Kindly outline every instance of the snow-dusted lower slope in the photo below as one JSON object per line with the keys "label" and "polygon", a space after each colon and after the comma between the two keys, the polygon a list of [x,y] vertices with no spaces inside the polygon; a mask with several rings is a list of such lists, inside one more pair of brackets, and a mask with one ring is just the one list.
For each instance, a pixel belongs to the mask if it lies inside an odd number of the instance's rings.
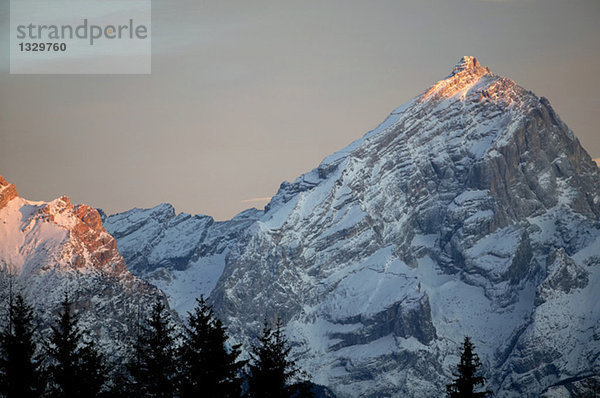
{"label": "snow-dusted lower slope", "polygon": [[112,355],[134,334],[138,313],[145,314],[153,300],[161,295],[157,289],[136,278],[127,270],[124,260],[117,250],[116,242],[104,229],[97,211],[85,205],[73,206],[67,196],[50,202],[33,202],[19,197],[15,187],[0,176],[0,283],[2,287],[2,296],[8,294],[7,285],[12,278],[15,289],[22,291],[35,308],[42,321],[42,330],[54,321],[64,293],[68,293],[85,327],[90,329]]}
{"label": "snow-dusted lower slope", "polygon": [[493,74],[473,57],[464,57],[448,77],[396,110],[377,128],[344,149],[326,158],[318,167],[290,183],[285,181],[263,212],[251,211],[225,223],[213,223],[210,218],[174,214],[173,208],[164,205],[150,210],[134,210],[107,218],[106,225],[133,271],[164,288],[176,308],[183,311],[198,293],[208,294],[225,323],[245,342],[252,340],[264,317],[282,316],[301,365],[319,382],[342,396],[441,396],[458,359],[457,350],[465,334],[473,338],[486,370],[491,387],[499,397],[538,396],[553,385],[573,383],[590,375],[600,353],[600,175],[597,166],[544,98],[539,98],[510,80]]}

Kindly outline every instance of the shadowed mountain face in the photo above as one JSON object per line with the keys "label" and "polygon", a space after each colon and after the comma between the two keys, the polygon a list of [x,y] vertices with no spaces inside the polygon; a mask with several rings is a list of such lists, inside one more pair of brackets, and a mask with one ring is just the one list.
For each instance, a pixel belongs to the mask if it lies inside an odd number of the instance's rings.
{"label": "shadowed mountain face", "polygon": [[250,210],[227,222],[215,222],[207,216],[176,215],[169,204],[146,210],[135,209],[105,218],[105,224],[133,272],[162,288],[178,311],[185,312],[199,293],[208,294],[218,313],[242,342],[249,343],[265,318],[283,317],[300,365],[320,384],[328,386],[340,396],[440,396],[458,359],[457,349],[466,334],[472,337],[487,372],[490,387],[500,397],[537,396],[549,390],[560,393],[564,381],[588,376],[600,353],[600,178],[599,169],[546,100],[481,66],[474,57],[464,57],[449,76],[396,110],[378,128],[326,159],[316,168],[290,183],[284,182],[264,211]]}

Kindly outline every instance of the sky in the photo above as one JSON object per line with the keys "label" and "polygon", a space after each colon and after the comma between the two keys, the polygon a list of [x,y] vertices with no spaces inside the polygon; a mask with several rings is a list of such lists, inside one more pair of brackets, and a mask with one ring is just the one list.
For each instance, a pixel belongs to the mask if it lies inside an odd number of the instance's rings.
{"label": "sky", "polygon": [[153,0],[152,5],[152,75],[9,75],[9,0],[0,1],[0,174],[16,185],[20,195],[31,200],[51,200],[66,193],[74,203],[85,203],[114,214],[135,207],[151,207],[168,201],[180,212],[211,215],[220,221],[250,207],[262,208],[284,180],[290,181],[319,164],[322,159],[376,127],[394,109],[448,75],[462,55],[473,55],[493,72],[510,78],[540,96],[545,96],[593,158],[600,158],[600,136],[596,121],[600,105],[600,1],[535,0],[493,1],[471,0],[407,1],[389,0],[359,1],[352,0],[252,1]]}

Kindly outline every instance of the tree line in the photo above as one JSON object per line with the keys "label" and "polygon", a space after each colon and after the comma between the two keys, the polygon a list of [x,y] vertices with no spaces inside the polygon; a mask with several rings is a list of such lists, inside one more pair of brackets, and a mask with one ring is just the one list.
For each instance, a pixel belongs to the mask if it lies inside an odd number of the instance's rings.
{"label": "tree line", "polygon": [[7,322],[0,335],[0,396],[8,398],[48,398],[141,397],[158,398],[189,397],[226,398],[234,397],[261,398],[297,398],[312,397],[312,384],[300,378],[303,374],[289,356],[291,349],[283,332],[281,319],[272,327],[265,321],[261,337],[249,354],[249,360],[241,360],[241,345],[230,344],[226,329],[203,298],[198,299],[194,310],[188,314],[188,322],[179,333],[164,303],[160,299],[154,303],[149,318],[141,324],[128,358],[124,364],[111,363],[81,324],[73,309],[73,304],[66,293],[48,338],[42,339],[36,329],[33,309],[20,293],[14,295],[10,292]]}
{"label": "tree line", "polygon": [[[273,328],[265,321],[261,336],[249,354],[249,360],[241,360],[241,345],[230,344],[226,329],[203,298],[197,299],[195,308],[188,315],[188,321],[181,332],[177,332],[166,306],[160,299],[155,302],[148,319],[140,325],[128,359],[124,364],[111,363],[79,322],[71,301],[66,292],[48,338],[42,340],[36,330],[33,310],[20,293],[13,295],[11,290],[9,297],[7,322],[0,334],[0,396],[8,398],[105,398],[116,397],[181,398],[196,397],[219,398],[298,398],[313,397],[313,386],[290,358],[291,349],[282,330],[282,323],[279,318]],[[484,387],[486,379],[478,373],[482,364],[469,337],[465,337],[460,352],[460,361],[456,368],[452,382],[446,385],[446,396],[450,398],[483,398],[494,395],[490,390],[476,391]],[[596,380],[592,378],[589,386],[584,383],[582,397],[594,397],[600,395]]]}
{"label": "tree line", "polygon": [[[33,308],[26,303],[22,295],[10,293],[8,308],[8,322],[0,336],[0,395],[7,398],[145,397],[152,398],[194,397],[223,398],[243,397],[250,398],[297,398],[312,397],[311,383],[306,380],[294,383],[301,372],[289,355],[291,349],[282,330],[281,319],[272,329],[265,320],[262,334],[252,349],[249,360],[240,360],[241,346],[229,344],[226,329],[202,296],[197,300],[195,308],[190,312],[182,333],[177,333],[164,303],[160,299],[154,303],[149,318],[140,326],[128,360],[125,364],[111,364],[87,332],[83,330],[72,308],[73,304],[66,293],[48,339],[40,342],[34,324]],[[481,363],[468,336],[464,342],[454,381],[446,386],[447,397],[454,398],[491,396],[491,391],[475,392],[477,386],[483,386],[486,379],[476,374]]]}

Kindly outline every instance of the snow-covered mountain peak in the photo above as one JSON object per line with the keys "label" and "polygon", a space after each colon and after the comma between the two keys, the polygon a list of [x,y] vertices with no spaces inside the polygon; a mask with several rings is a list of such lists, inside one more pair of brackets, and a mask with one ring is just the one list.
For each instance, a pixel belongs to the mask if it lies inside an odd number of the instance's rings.
{"label": "snow-covered mountain peak", "polygon": [[600,282],[600,171],[546,100],[483,67],[472,57],[464,57],[449,76],[395,110],[375,129],[322,161],[320,165],[291,182],[284,182],[264,211],[248,211],[229,221],[215,223],[211,218],[185,215],[157,217],[158,209],[134,210],[106,218],[106,224],[133,272],[164,289],[177,311],[185,314],[200,293],[208,297],[216,312],[240,342],[249,345],[264,319],[282,318],[300,364],[319,383],[330,387],[341,397],[372,396],[437,396],[451,377],[451,363],[465,334],[472,336],[489,376],[490,388],[500,397],[538,396],[551,386],[586,377],[598,362],[600,346],[600,309],[597,305]]}
{"label": "snow-covered mountain peak", "polygon": [[104,229],[99,212],[86,205],[72,205],[67,195],[49,202],[30,201],[18,196],[15,186],[7,182],[4,178],[0,177],[0,259],[0,269],[15,275],[42,273],[55,268],[63,270],[89,270],[102,269],[107,272],[118,274],[127,273],[124,260],[117,250],[115,239]]}
{"label": "snow-covered mountain peak", "polygon": [[134,332],[140,312],[146,313],[155,299],[162,296],[157,289],[134,277],[126,268],[124,259],[118,251],[115,239],[105,230],[99,212],[87,205],[73,205],[67,195],[49,202],[27,200],[18,196],[15,186],[0,176],[0,302],[6,302],[8,280],[12,281],[34,307],[39,317],[41,334],[46,333],[57,311],[64,293],[68,292],[83,325],[97,338],[99,343],[111,356],[123,354],[126,342]]}
{"label": "snow-covered mountain peak", "polygon": [[[261,221],[268,223],[268,229],[279,227],[293,206],[290,200],[299,198],[297,194],[304,192],[313,197],[309,202],[317,205],[321,200],[317,192],[329,192],[331,184],[343,174],[348,178],[354,175],[359,163],[371,165],[375,171],[393,169],[398,159],[403,159],[403,170],[409,173],[430,166],[430,162],[440,166],[450,161],[460,163],[461,169],[470,167],[473,162],[486,156],[495,156],[497,148],[506,146],[510,142],[514,132],[521,127],[525,115],[534,110],[549,107],[547,100],[538,98],[532,93],[517,85],[513,80],[493,74],[479,63],[475,57],[463,57],[449,76],[435,84],[423,93],[397,108],[377,127],[349,145],[324,159],[318,167],[300,176],[291,183],[285,181],[265,209],[265,216]],[[299,201],[303,208],[309,208],[304,201]],[[311,211],[305,211],[302,217]],[[289,203],[289,208],[282,205]],[[321,186],[319,190],[313,188]]]}

